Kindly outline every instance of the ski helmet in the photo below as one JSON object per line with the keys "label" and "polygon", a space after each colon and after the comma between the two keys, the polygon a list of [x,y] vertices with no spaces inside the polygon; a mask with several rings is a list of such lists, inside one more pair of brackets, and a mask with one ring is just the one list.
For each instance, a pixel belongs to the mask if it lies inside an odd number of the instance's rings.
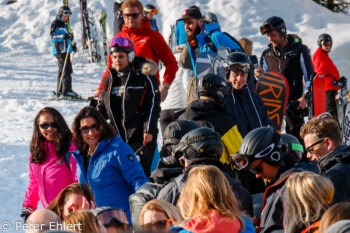
{"label": "ski helmet", "polygon": [[284,20],[281,18],[276,16],[272,16],[266,20],[260,28],[260,30],[262,34],[263,35],[267,33],[269,31],[275,30],[279,32],[279,34],[283,37],[285,37],[287,33],[287,29]]}
{"label": "ski helmet", "polygon": [[190,131],[199,127],[194,121],[188,120],[180,120],[178,119],[168,124],[165,129],[163,135],[163,143],[164,147],[165,147],[169,145],[177,145],[180,141],[182,137],[183,136]]}
{"label": "ski helmet", "polygon": [[228,79],[230,74],[230,71],[236,72],[240,72],[241,71],[244,73],[249,73],[251,69],[251,61],[249,57],[244,53],[240,52],[233,52],[228,55],[224,63],[225,72],[226,76],[226,79]]}
{"label": "ski helmet", "polygon": [[130,63],[133,62],[133,61],[135,57],[135,52],[136,50],[134,45],[132,41],[131,41],[127,38],[119,37],[115,36],[117,37],[112,38],[109,43],[110,53],[121,51],[126,52],[128,55],[128,59]]}
{"label": "ski helmet", "polygon": [[288,149],[288,153],[289,152],[294,155],[294,156],[299,162],[302,158],[302,155],[304,151],[303,146],[298,139],[294,136],[290,134],[288,134],[280,133],[283,144],[285,144]]}
{"label": "ski helmet", "polygon": [[143,9],[145,14],[147,13],[158,14],[158,11],[155,6],[151,4],[147,4]]}
{"label": "ski helmet", "polygon": [[208,74],[203,77],[199,79],[197,88],[198,90],[198,95],[213,97],[217,103],[222,103],[226,94],[230,94],[232,91],[232,85],[231,83],[226,81],[225,78],[215,74]]}
{"label": "ski helmet", "polygon": [[176,157],[181,157],[181,155],[188,160],[199,158],[211,158],[218,159],[221,157],[223,150],[223,145],[221,141],[221,137],[219,133],[212,129],[207,127],[203,127],[192,130],[184,135],[181,139],[179,144],[174,148],[174,152]]}
{"label": "ski helmet", "polygon": [[254,160],[261,159],[265,162],[273,166],[282,166],[283,162],[282,142],[281,137],[273,128],[269,127],[261,127],[253,130],[248,133],[244,138],[240,146],[238,153],[231,156],[233,165],[237,170],[241,170],[249,166]]}
{"label": "ski helmet", "polygon": [[328,34],[324,34],[326,33],[322,34],[318,37],[317,43],[319,47],[322,47],[322,42],[328,41],[332,43],[332,37]]}
{"label": "ski helmet", "polygon": [[213,12],[208,12],[205,17],[204,20],[205,22],[209,24],[210,23],[214,23],[214,22],[218,23],[218,19],[216,15],[217,14],[211,13]]}
{"label": "ski helmet", "polygon": [[71,15],[72,13],[71,9],[67,6],[62,6],[59,8],[58,14],[60,17],[64,14],[65,15],[69,15],[67,14]]}

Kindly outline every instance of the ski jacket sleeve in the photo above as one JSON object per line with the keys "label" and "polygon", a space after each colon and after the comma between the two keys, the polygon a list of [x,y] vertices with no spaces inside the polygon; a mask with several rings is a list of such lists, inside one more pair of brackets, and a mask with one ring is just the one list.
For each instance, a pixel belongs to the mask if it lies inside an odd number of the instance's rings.
{"label": "ski jacket sleeve", "polygon": [[143,125],[144,127],[144,133],[150,133],[154,136],[156,136],[158,132],[158,126],[157,128],[158,121],[160,114],[161,109],[160,106],[160,95],[158,87],[158,84],[156,79],[155,76],[149,76],[145,75],[146,81],[145,86],[146,84],[146,92],[144,98],[142,102],[142,108],[145,115],[145,120]]}
{"label": "ski jacket sleeve", "polygon": [[303,45],[302,46],[301,54],[300,56],[300,60],[301,68],[303,72],[305,83],[303,93],[305,94],[308,90],[309,85],[310,87],[310,81],[311,77],[314,73],[314,69],[312,63],[311,54],[310,56],[310,51],[307,46]]}
{"label": "ski jacket sleeve", "polygon": [[[23,203],[23,206],[26,207],[31,207],[35,210],[37,209],[37,205],[40,199],[39,196],[39,187],[33,171],[33,166],[31,162],[29,162],[29,182],[27,191],[25,195],[25,199]],[[31,161],[31,156],[30,154],[30,160],[28,161]]]}
{"label": "ski jacket sleeve", "polygon": [[76,151],[76,148],[73,143],[70,145],[69,152],[70,150],[69,157],[69,163],[72,177],[73,183],[78,183],[77,174],[76,175],[77,171],[77,163],[72,153],[74,151]]}
{"label": "ski jacket sleeve", "polygon": [[103,87],[104,83],[103,85],[104,79],[108,76],[109,76],[110,73],[108,69],[106,69],[106,70],[102,77],[99,87],[98,86],[97,91],[102,92]]}
{"label": "ski jacket sleeve", "polygon": [[110,71],[107,69],[103,77],[103,80],[101,80],[102,84],[103,88],[102,86],[101,94],[99,98],[97,108],[100,113],[107,119],[109,118],[108,115],[106,107],[106,102],[108,98],[107,98],[109,86]]}

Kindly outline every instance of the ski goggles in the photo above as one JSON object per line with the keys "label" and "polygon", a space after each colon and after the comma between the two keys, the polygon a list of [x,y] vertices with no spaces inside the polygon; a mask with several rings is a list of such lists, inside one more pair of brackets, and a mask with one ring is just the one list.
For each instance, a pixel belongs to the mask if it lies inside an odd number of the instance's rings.
{"label": "ski goggles", "polygon": [[330,41],[322,41],[322,44],[325,46],[332,46],[332,42]]}
{"label": "ski goggles", "polygon": [[57,124],[55,123],[43,123],[45,124],[41,124],[39,125],[41,129],[45,129],[45,130],[49,128],[49,127],[52,128],[57,128]]}
{"label": "ski goggles", "polygon": [[231,71],[235,73],[241,72],[245,73],[249,73],[251,68],[250,64],[238,63],[234,64],[232,64],[227,68]]}
{"label": "ski goggles", "polygon": [[145,10],[143,11],[154,14],[158,14],[158,10],[156,9],[145,9],[147,10],[143,9]]}
{"label": "ski goggles", "polygon": [[130,18],[131,17],[133,19],[137,19],[139,17],[140,13],[133,13],[131,14],[123,14],[124,18]]}
{"label": "ski goggles", "polygon": [[274,29],[273,25],[269,24],[266,24],[262,26],[261,25],[260,30],[261,34],[264,35],[269,31],[275,30]]}
{"label": "ski goggles", "polygon": [[65,10],[64,12],[63,10],[63,15],[71,15],[73,13],[69,10]]}
{"label": "ski goggles", "polygon": [[172,220],[171,219],[167,219],[165,220],[161,220],[154,223],[150,223],[141,225],[141,228],[144,230],[151,232],[154,228],[158,231],[160,230],[164,230],[165,229],[168,222],[170,222],[171,224]]}
{"label": "ski goggles", "polygon": [[128,222],[125,211],[121,209],[112,208],[101,211],[102,212],[98,213],[97,218],[104,226],[107,226],[116,221],[122,224],[128,224]]}
{"label": "ski goggles", "polygon": [[115,37],[111,39],[108,46],[109,46],[110,49],[118,45],[120,47],[129,48],[134,51],[135,51],[135,48],[133,43],[127,39],[122,37]]}

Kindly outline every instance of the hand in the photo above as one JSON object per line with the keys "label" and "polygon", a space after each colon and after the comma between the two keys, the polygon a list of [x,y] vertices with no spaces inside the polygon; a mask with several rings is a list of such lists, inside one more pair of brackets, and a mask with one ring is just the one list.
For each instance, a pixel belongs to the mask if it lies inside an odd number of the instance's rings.
{"label": "hand", "polygon": [[264,69],[263,71],[260,67],[258,67],[254,69],[254,73],[256,77],[260,78],[260,76],[264,73]]}
{"label": "hand", "polygon": [[299,98],[298,100],[300,103],[298,107],[296,108],[299,109],[305,109],[307,106],[307,100],[303,97]]}
{"label": "hand", "polygon": [[32,214],[34,212],[34,208],[30,207],[24,207],[23,205],[22,210],[20,217],[22,217],[24,219],[24,223],[26,221],[30,214]]}
{"label": "hand", "polygon": [[85,196],[83,196],[83,203],[80,209],[82,210],[86,210],[95,209],[96,207],[95,203],[91,200],[91,202],[90,204]]}
{"label": "hand", "polygon": [[72,41],[74,37],[73,34],[65,34],[64,39],[70,39]]}
{"label": "hand", "polygon": [[76,53],[77,51],[77,47],[75,42],[72,47],[73,52]]}
{"label": "hand", "polygon": [[166,87],[162,85],[159,90],[160,92],[160,97],[162,103],[166,98],[168,93],[168,88],[166,88]]}
{"label": "hand", "polygon": [[143,143],[144,145],[152,141],[153,137],[154,136],[150,133],[144,133],[143,136]]}

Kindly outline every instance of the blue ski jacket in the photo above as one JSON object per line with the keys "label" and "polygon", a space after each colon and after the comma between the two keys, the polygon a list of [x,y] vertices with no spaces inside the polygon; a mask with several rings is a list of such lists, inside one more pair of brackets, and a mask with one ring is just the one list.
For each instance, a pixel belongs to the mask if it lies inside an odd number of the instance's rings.
{"label": "blue ski jacket", "polygon": [[71,45],[69,50],[68,52],[68,47],[71,42],[71,40],[69,39],[65,39],[65,36],[70,33],[69,32],[67,24],[57,15],[55,20],[52,22],[50,31],[52,48],[53,55],[59,54],[62,53],[68,53],[66,52],[72,53],[73,50]]}
{"label": "blue ski jacket", "polygon": [[79,151],[74,152],[73,155],[77,162],[77,173],[78,181],[89,186],[93,193],[96,205],[100,207],[104,206],[108,206],[125,210],[129,223],[131,222],[129,202],[129,196],[135,192],[141,185],[148,181],[140,164],[136,158],[134,153],[130,146],[128,145],[118,135],[111,139],[105,139],[100,141],[94,153],[91,157],[87,171],[85,170],[83,157],[88,155],[81,155]]}
{"label": "blue ski jacket", "polygon": [[151,29],[156,31],[159,32],[159,30],[157,24],[156,19],[152,18],[154,19],[150,20],[151,25]]}
{"label": "blue ski jacket", "polygon": [[185,44],[187,39],[187,33],[186,33],[184,25],[183,20],[178,20],[176,23],[176,27],[174,33],[174,35],[176,39],[176,44],[178,45]]}

